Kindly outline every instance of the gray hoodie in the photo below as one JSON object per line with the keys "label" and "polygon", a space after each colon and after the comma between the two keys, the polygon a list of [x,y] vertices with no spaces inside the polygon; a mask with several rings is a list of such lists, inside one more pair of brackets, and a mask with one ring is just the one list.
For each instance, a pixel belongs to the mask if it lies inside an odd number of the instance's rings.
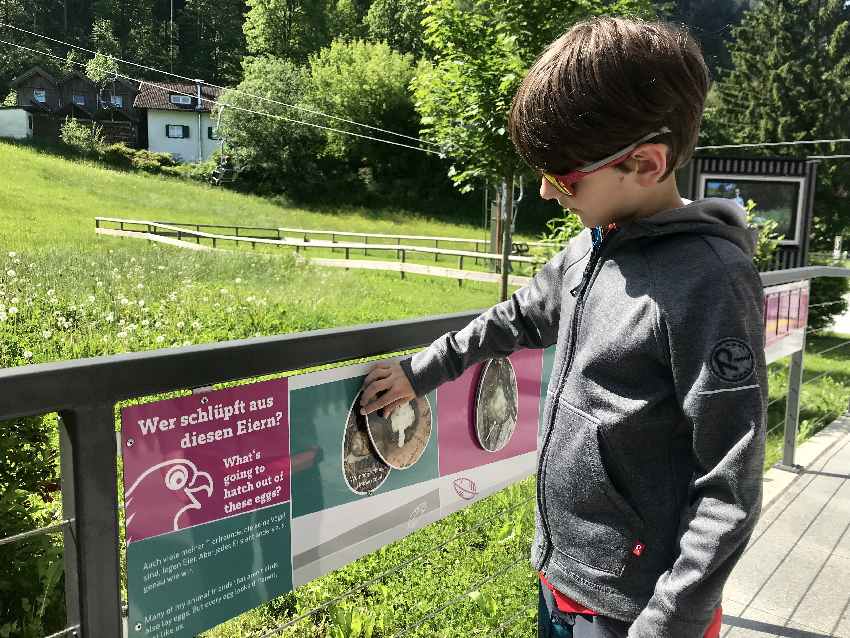
{"label": "gray hoodie", "polygon": [[729,199],[706,199],[622,225],[595,248],[586,229],[540,270],[530,283],[459,330],[440,337],[430,347],[401,363],[417,395],[424,395],[477,362],[527,348],[557,346],[538,446],[536,529],[530,562],[560,591],[601,614],[632,623],[630,638],[701,638],[721,597],[724,583],[747,543],[760,511],[767,389],[763,344],[763,290],[752,260],[754,239],[741,208]]}

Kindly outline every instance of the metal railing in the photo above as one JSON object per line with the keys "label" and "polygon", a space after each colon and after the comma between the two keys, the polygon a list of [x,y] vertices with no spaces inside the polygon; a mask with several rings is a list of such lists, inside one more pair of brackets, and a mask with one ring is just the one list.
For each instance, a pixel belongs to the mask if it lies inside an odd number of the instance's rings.
{"label": "metal railing", "polygon": [[[118,510],[118,477],[114,406],[118,402],[143,396],[209,386],[220,383],[378,356],[424,346],[447,331],[460,329],[480,313],[467,312],[416,320],[406,320],[280,336],[256,338],[171,349],[25,366],[0,370],[0,420],[58,412],[60,417],[60,455],[63,514],[61,523],[0,540],[8,544],[36,534],[63,532],[67,621],[66,629],[53,635],[122,636]],[[782,463],[791,468],[798,423],[803,360],[801,351],[792,357],[785,422],[786,453]],[[761,273],[765,286],[822,277],[849,277],[850,270],[830,267],[812,267]],[[443,606],[402,630],[401,637],[440,612]],[[495,568],[487,578],[494,578],[525,560],[523,556],[513,564]]]}

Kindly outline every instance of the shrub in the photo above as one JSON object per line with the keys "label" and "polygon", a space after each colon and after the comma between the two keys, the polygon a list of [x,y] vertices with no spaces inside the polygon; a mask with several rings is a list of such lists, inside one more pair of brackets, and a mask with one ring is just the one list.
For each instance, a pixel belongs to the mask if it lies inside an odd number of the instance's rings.
{"label": "shrub", "polygon": [[212,158],[204,162],[197,163],[177,164],[173,166],[166,166],[161,169],[163,173],[179,177],[208,183],[215,169],[218,164],[217,155]]}
{"label": "shrub", "polygon": [[[55,432],[57,425],[55,416],[25,418],[1,423],[4,435],[0,440],[0,527],[3,536],[13,535],[55,523],[61,515],[61,507],[54,497],[58,488]],[[43,636],[63,626],[65,616],[63,582],[62,536],[57,534],[35,536],[9,545],[0,546],[0,561],[3,565],[0,575],[0,600],[9,601],[0,606],[0,638],[15,636],[26,638]]]}
{"label": "shrub", "polygon": [[772,219],[763,219],[759,218],[755,215],[756,203],[752,200],[748,200],[746,207],[747,217],[747,223],[751,228],[755,228],[758,232],[754,255],[754,263],[759,271],[763,271],[768,269],[773,259],[775,253],[783,236],[776,233],[778,222]]}
{"label": "shrub", "polygon": [[123,168],[131,168],[148,172],[159,172],[163,167],[176,167],[177,163],[170,154],[153,152],[143,149],[133,149],[122,143],[102,147],[100,155],[101,159],[111,165]]}
{"label": "shrub", "polygon": [[104,139],[101,125],[95,124],[88,124],[81,122],[75,118],[68,117],[61,127],[60,136],[62,143],[70,147],[80,153],[90,155],[99,153],[103,147],[104,143]]}

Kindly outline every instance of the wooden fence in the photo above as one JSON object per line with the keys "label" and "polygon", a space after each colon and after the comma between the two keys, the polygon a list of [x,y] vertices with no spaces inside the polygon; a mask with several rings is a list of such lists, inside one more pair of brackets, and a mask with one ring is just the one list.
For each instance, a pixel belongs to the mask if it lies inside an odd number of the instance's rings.
{"label": "wooden fence", "polygon": [[[457,279],[461,286],[463,281],[499,282],[502,276],[498,273],[464,270],[464,259],[500,264],[503,256],[494,253],[402,244],[399,236],[391,236],[400,239],[396,244],[375,244],[329,240],[285,237],[286,229],[224,225],[186,224],[182,226],[155,221],[108,217],[95,217],[96,234],[113,236],[139,238],[197,250],[217,250],[222,242],[233,242],[237,244],[249,244],[253,248],[262,245],[294,248],[297,253],[311,249],[326,249],[344,252],[345,259],[309,258],[310,263],[323,266],[400,272],[402,278],[408,273]],[[441,257],[458,258],[457,269],[411,263],[406,260],[409,253],[434,255],[436,261]],[[380,261],[352,259],[352,252],[363,250],[365,255],[372,251],[394,254],[397,261]],[[511,254],[509,263],[530,265],[533,273],[545,260],[540,258]],[[279,235],[268,237],[244,234],[246,230],[280,231]],[[529,277],[509,275],[510,285],[522,286],[531,281]],[[204,231],[199,228],[233,229],[234,234],[221,234]],[[439,241],[454,241],[454,238],[435,238]]]}

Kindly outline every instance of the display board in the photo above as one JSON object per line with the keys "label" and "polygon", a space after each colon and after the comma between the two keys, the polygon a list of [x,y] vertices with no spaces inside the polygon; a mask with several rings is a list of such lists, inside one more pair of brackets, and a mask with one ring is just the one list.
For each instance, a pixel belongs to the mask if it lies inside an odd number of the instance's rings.
{"label": "display board", "polygon": [[534,473],[543,379],[548,378],[552,352],[523,350],[504,360],[498,359],[470,368],[460,378],[401,408],[387,420],[377,413],[364,418],[357,409],[363,381],[373,362],[245,385],[125,408],[121,412],[129,611],[128,635],[150,638],[194,635],[371,552]]}

